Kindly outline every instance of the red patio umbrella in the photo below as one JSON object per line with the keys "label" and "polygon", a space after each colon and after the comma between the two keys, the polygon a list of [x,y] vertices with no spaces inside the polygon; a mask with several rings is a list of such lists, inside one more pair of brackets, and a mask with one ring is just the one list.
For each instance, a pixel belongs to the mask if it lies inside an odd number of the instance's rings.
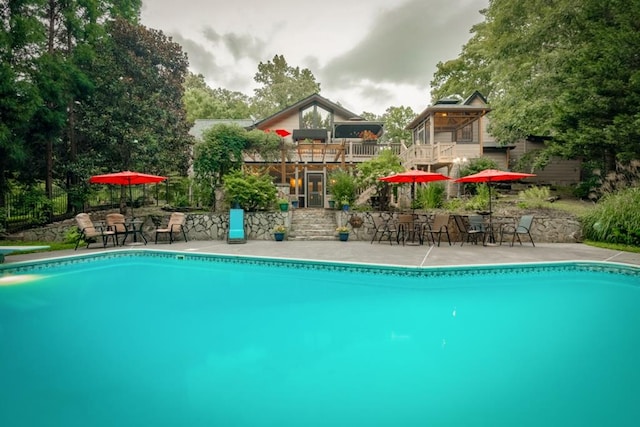
{"label": "red patio umbrella", "polygon": [[276,129],[275,132],[276,133],[280,136],[283,137],[285,137],[292,134],[288,131],[284,129]]}
{"label": "red patio umbrella", "polygon": [[424,183],[436,181],[447,180],[452,179],[445,175],[438,173],[431,172],[427,172],[420,170],[409,170],[404,172],[403,172],[380,178],[379,180],[392,183]]}
{"label": "red patio umbrella", "polygon": [[487,183],[489,186],[489,193],[490,197],[489,204],[489,224],[491,228],[492,223],[491,192],[491,182],[512,181],[537,176],[534,174],[504,171],[493,169],[487,169],[477,173],[456,179],[454,182],[459,183]]}
{"label": "red patio umbrella", "polygon": [[412,184],[419,183],[426,183],[430,182],[447,180],[452,179],[445,175],[438,173],[431,172],[427,172],[420,170],[412,170],[414,169],[403,172],[380,178],[379,180],[391,183],[408,183]]}
{"label": "red patio umbrella", "polygon": [[167,177],[147,174],[130,171],[124,171],[115,173],[101,175],[97,175],[90,177],[89,182],[99,184],[105,184],[124,185],[129,186],[130,192],[132,219],[134,216],[132,190],[131,186],[135,185],[161,182],[167,179]]}
{"label": "red patio umbrella", "polygon": [[291,132],[290,132],[285,129],[277,129],[272,131],[271,129],[267,129],[263,132],[273,132],[280,136],[280,137],[284,137],[283,138],[289,135],[291,135]]}

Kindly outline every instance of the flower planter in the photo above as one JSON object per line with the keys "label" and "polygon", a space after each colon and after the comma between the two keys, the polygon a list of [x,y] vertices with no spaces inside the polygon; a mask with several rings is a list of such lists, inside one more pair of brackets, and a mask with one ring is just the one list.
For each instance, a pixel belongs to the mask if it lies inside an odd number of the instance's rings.
{"label": "flower planter", "polygon": [[356,215],[355,215],[351,217],[348,222],[354,228],[359,228],[363,226],[364,221],[360,216]]}
{"label": "flower planter", "polygon": [[289,204],[287,203],[280,203],[279,205],[281,213],[282,212],[287,212]]}
{"label": "flower planter", "polygon": [[331,209],[335,209],[335,201],[333,200],[331,200],[327,203],[329,203],[329,208]]}
{"label": "flower planter", "polygon": [[285,233],[276,232],[275,234],[274,232],[274,237],[276,241],[283,241],[284,239]]}
{"label": "flower planter", "polygon": [[339,240],[345,242],[347,241],[349,237],[349,233],[348,232],[342,233],[344,232],[340,232],[339,235]]}

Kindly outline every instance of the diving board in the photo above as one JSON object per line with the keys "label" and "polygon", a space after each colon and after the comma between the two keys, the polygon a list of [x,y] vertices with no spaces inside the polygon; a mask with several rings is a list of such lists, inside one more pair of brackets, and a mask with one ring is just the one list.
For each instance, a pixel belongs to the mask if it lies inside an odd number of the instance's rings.
{"label": "diving board", "polygon": [[14,252],[21,252],[39,250],[49,249],[51,246],[0,246],[0,263],[4,263],[5,256]]}

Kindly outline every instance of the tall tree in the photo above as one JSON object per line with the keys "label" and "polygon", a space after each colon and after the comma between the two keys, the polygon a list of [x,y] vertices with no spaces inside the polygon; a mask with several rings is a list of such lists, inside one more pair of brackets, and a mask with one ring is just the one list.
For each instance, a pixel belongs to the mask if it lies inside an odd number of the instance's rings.
{"label": "tall tree", "polygon": [[493,91],[491,76],[490,58],[485,41],[487,28],[487,24],[483,22],[472,27],[471,31],[475,35],[463,46],[461,54],[457,58],[443,62],[439,62],[431,84],[431,100],[437,100],[457,95],[464,99],[471,95],[474,91],[478,91],[486,97],[492,97]]}
{"label": "tall tree", "polygon": [[388,107],[382,117],[384,124],[384,128],[383,141],[398,143],[403,141],[407,144],[412,144],[412,135],[411,131],[406,129],[406,127],[416,116],[412,108],[403,106],[397,107]]}
{"label": "tall tree", "polygon": [[187,111],[187,120],[192,121],[199,119],[246,119],[250,117],[249,101],[249,97],[239,92],[230,91],[222,88],[212,89],[208,86],[201,74],[198,75],[190,74],[185,81],[184,103]]}
{"label": "tall tree", "polygon": [[79,109],[81,113],[81,131],[86,144],[83,149],[87,155],[98,155],[102,167],[106,169],[137,169],[155,173],[186,172],[193,138],[188,134],[191,124],[186,119],[186,113],[182,102],[183,86],[188,64],[186,56],[179,45],[169,40],[161,31],[153,30],[118,18],[108,24],[108,37],[103,38],[98,46],[101,55],[92,62],[92,78],[95,82],[95,91]]}
{"label": "tall tree", "polygon": [[36,13],[39,0],[25,0],[0,2],[0,206],[5,206],[5,195],[8,188],[8,180],[16,171],[29,169],[24,168],[28,154],[27,143],[27,131],[40,100],[35,86],[29,77],[30,71],[34,69],[37,54],[32,47],[43,43],[44,29]]}
{"label": "tall tree", "polygon": [[263,119],[283,109],[304,98],[320,91],[320,84],[316,82],[315,77],[309,69],[289,66],[283,55],[275,55],[272,61],[260,62],[258,66],[258,70],[253,79],[262,86],[254,90],[254,95],[252,99],[251,112],[256,119]]}
{"label": "tall tree", "polygon": [[636,54],[640,48],[640,0],[602,2],[597,0],[533,0],[525,3],[515,0],[492,0],[484,13],[486,22],[473,28],[476,34],[465,47],[455,67],[440,67],[435,79],[439,91],[464,93],[475,80],[490,93],[492,133],[502,142],[512,142],[529,135],[552,136],[549,149],[539,164],[552,153],[568,157],[580,157],[598,162],[607,170],[613,169],[615,162],[640,157],[640,83],[640,57]]}

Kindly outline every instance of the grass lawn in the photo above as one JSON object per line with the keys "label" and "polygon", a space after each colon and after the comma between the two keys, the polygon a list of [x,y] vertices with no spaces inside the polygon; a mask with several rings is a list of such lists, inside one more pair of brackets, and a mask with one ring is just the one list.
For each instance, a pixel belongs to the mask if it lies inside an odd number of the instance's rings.
{"label": "grass lawn", "polygon": [[26,251],[21,251],[20,254],[32,253],[39,252],[48,252],[60,250],[72,249],[75,247],[75,243],[46,242],[16,241],[10,241],[0,240],[0,246],[39,246],[44,245],[49,246],[49,249],[42,250]]}

